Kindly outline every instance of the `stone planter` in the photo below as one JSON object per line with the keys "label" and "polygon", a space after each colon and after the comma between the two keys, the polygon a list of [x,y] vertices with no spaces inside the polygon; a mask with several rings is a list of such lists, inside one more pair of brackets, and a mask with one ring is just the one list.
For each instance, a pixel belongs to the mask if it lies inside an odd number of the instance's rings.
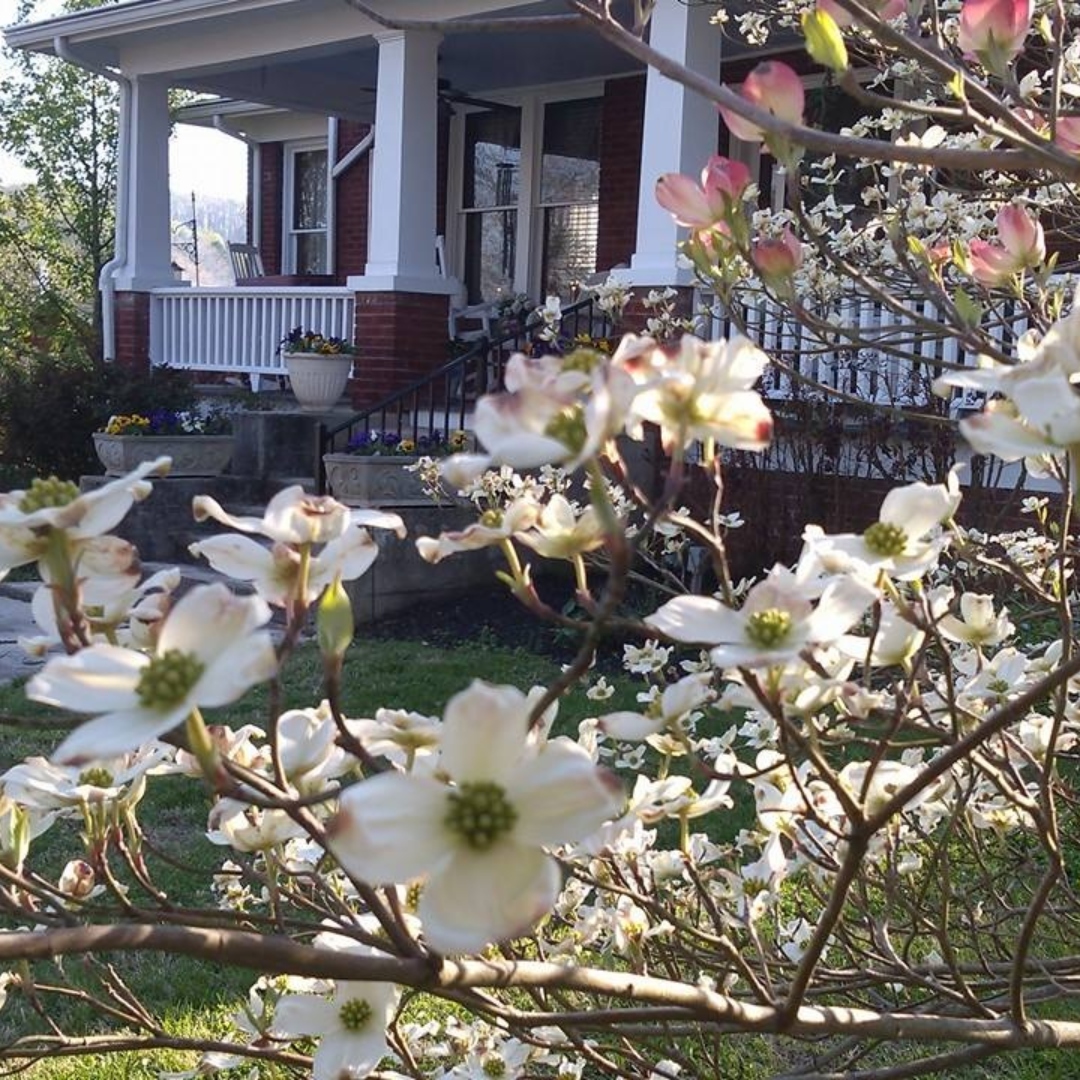
{"label": "stone planter", "polygon": [[326,412],[332,409],[342,396],[351,373],[354,356],[350,354],[328,355],[286,352],[282,354],[286,364],[292,390],[303,412]]}
{"label": "stone planter", "polygon": [[232,458],[234,442],[233,435],[112,435],[98,432],[93,435],[95,450],[107,476],[122,476],[141,464],[164,455],[172,458],[171,477],[192,477],[215,476],[223,472]]}
{"label": "stone planter", "polygon": [[360,456],[341,453],[331,453],[323,456],[328,487],[332,495],[340,501],[350,505],[370,507],[432,506],[433,502],[424,492],[419,476],[406,470],[406,466],[414,464],[418,459],[414,456]]}

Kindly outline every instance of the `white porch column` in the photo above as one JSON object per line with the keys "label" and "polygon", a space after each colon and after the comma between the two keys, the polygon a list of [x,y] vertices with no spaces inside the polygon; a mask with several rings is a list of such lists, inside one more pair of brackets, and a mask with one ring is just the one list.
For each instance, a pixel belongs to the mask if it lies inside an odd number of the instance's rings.
{"label": "white porch column", "polygon": [[419,293],[449,293],[448,282],[437,274],[435,263],[437,154],[437,53],[440,36],[433,32],[409,30],[377,34],[379,52],[373,158],[371,176],[371,216],[367,262],[364,277],[349,279],[348,285],[361,291],[399,291]]}
{"label": "white porch column", "polygon": [[168,81],[159,77],[140,76],[132,79],[129,152],[117,165],[125,171],[128,191],[126,221],[119,223],[126,237],[126,259],[114,274],[115,288],[125,291],[143,291],[176,284],[171,268],[171,249],[168,144],[170,133],[170,119],[168,105]]}
{"label": "white porch column", "polygon": [[[631,283],[644,286],[689,285],[693,280],[692,272],[678,267],[676,245],[681,233],[668,212],[656,202],[654,191],[657,178],[664,172],[682,172],[696,177],[717,146],[718,114],[715,105],[650,68],[647,78],[635,252],[627,276]],[[657,0],[650,24],[650,44],[698,73],[719,78],[722,36],[718,28],[709,24],[710,6],[687,4],[681,0]]]}

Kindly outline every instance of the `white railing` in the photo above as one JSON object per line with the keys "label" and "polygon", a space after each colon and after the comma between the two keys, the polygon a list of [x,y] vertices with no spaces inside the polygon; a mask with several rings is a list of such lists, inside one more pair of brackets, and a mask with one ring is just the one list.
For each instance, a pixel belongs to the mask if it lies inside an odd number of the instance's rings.
{"label": "white railing", "polygon": [[[913,298],[903,302],[911,317],[905,318],[868,296],[853,295],[839,300],[832,312],[820,312],[821,319],[838,328],[834,333],[821,333],[801,324],[784,308],[770,298],[748,294],[740,297],[747,332],[768,354],[781,362],[769,366],[763,378],[763,394],[770,399],[812,398],[819,393],[805,381],[853,396],[867,403],[903,406],[926,404],[933,380],[946,369],[976,365],[978,356],[943,329],[935,330],[939,317],[936,306],[927,299]],[[702,313],[704,336],[715,339],[736,332],[731,319],[702,293],[696,309]],[[1026,316],[1021,313],[1000,321],[987,330],[1001,351],[1015,355],[1016,339],[1029,328]],[[970,395],[959,395],[955,403],[961,407],[978,404]]]}
{"label": "white railing", "polygon": [[153,363],[186,370],[223,372],[248,375],[253,389],[258,389],[260,375],[280,375],[286,371],[278,350],[280,340],[296,327],[350,340],[354,337],[355,294],[345,287],[267,287],[167,288],[153,291],[151,306],[151,355]]}

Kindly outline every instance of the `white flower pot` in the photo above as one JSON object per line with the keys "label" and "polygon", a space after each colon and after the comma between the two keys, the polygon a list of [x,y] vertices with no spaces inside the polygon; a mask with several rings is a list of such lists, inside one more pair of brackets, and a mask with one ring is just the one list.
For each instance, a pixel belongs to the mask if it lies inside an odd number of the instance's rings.
{"label": "white flower pot", "polygon": [[350,354],[327,355],[287,352],[282,354],[286,363],[292,390],[303,412],[326,412],[332,409],[342,396],[351,373],[354,357]]}
{"label": "white flower pot", "polygon": [[139,465],[163,455],[172,458],[171,477],[215,476],[223,472],[231,460],[234,444],[233,435],[114,435],[98,432],[93,435],[95,450],[107,476],[123,476]]}

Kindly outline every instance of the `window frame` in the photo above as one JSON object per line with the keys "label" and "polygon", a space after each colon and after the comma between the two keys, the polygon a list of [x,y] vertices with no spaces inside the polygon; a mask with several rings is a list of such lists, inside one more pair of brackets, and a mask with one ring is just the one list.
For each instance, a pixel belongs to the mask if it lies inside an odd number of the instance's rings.
{"label": "window frame", "polygon": [[[303,235],[322,235],[324,239],[324,265],[320,273],[329,273],[330,246],[329,225],[332,176],[331,178],[328,141],[325,137],[284,142],[283,149],[281,256],[282,273],[297,274],[298,236]],[[297,229],[293,227],[295,204],[295,173],[297,157],[304,152],[321,151],[327,153],[327,177],[325,219],[327,223],[322,229]]]}
{"label": "window frame", "polygon": [[[550,103],[590,98],[604,98],[605,83],[594,79],[577,82],[535,87],[521,91],[485,92],[484,98],[521,109],[521,158],[517,205],[503,208],[517,211],[516,252],[513,289],[537,299],[542,282],[544,204],[539,204],[543,141],[543,108]],[[452,220],[447,227],[448,264],[459,279],[464,280],[466,214],[484,211],[463,206],[465,155],[465,117],[469,112],[484,111],[481,106],[460,107],[451,120],[447,211]]]}

